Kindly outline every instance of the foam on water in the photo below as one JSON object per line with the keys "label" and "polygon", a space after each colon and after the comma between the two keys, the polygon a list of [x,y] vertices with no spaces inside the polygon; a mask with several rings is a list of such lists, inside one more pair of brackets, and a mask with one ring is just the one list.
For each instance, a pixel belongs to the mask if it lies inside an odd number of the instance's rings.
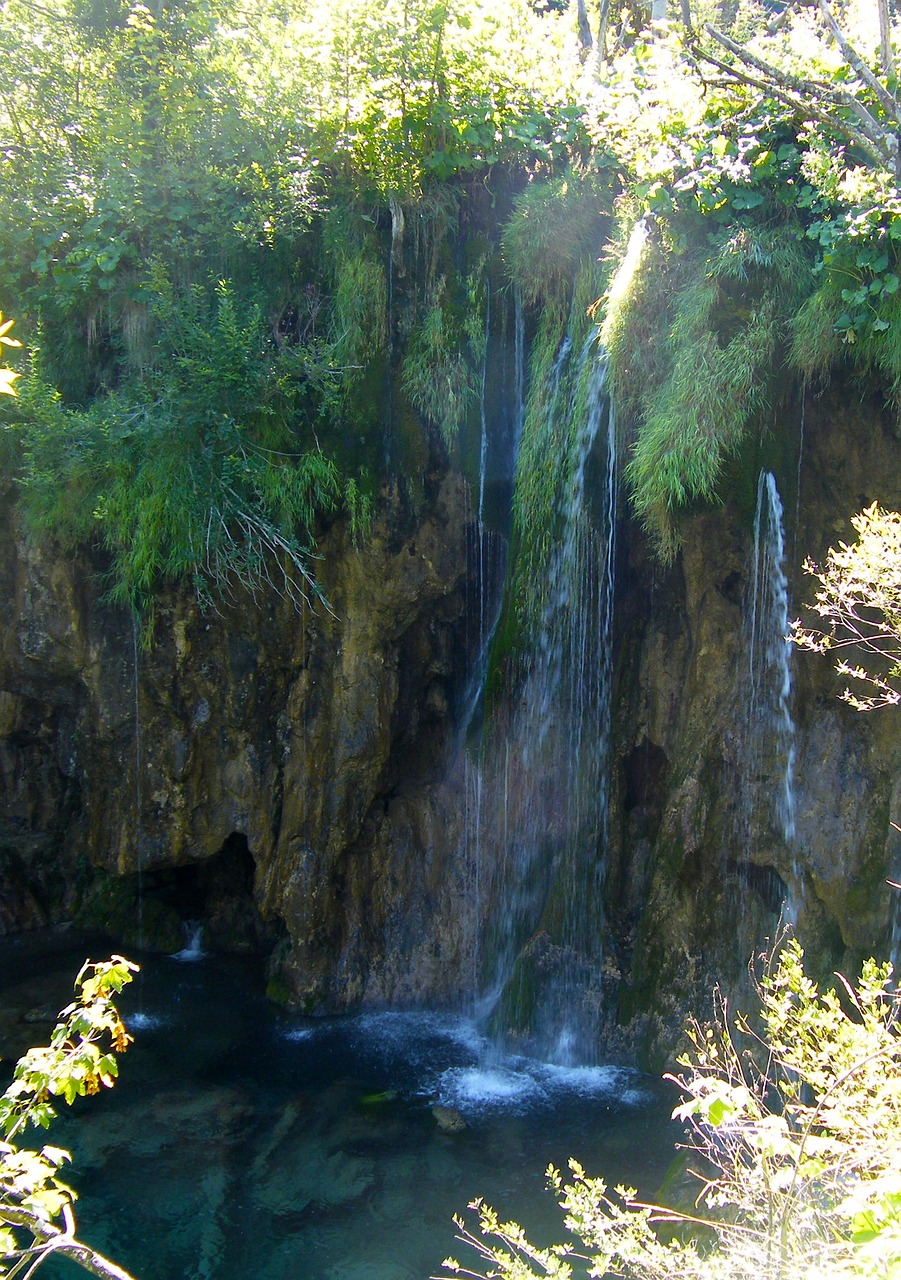
{"label": "foam on water", "polygon": [[479,1054],[486,1043],[474,1022],[464,1017],[426,1012],[379,1012],[354,1018],[352,1026],[366,1038],[372,1038],[384,1045],[389,1045],[393,1048],[411,1048],[424,1042],[445,1041]]}
{"label": "foam on water", "polygon": [[524,1111],[555,1105],[569,1096],[575,1099],[608,1097],[619,1104],[630,1106],[639,1105],[645,1096],[638,1083],[637,1072],[613,1066],[581,1067],[563,1067],[530,1059],[512,1058],[497,1064],[449,1068],[440,1075],[436,1088],[441,1102],[467,1112],[494,1110]]}
{"label": "foam on water", "polygon": [[186,922],[185,929],[186,946],[168,958],[181,962],[195,962],[205,957],[206,954],[202,947],[202,927],[192,922]]}
{"label": "foam on water", "polygon": [[465,1113],[487,1109],[524,1110],[533,1105],[547,1100],[547,1095],[537,1080],[528,1074],[501,1067],[474,1067],[450,1068],[441,1074],[437,1083],[437,1093],[441,1104],[456,1107]]}
{"label": "foam on water", "polygon": [[623,1068],[613,1066],[569,1067],[541,1063],[540,1074],[547,1086],[558,1092],[572,1092],[582,1096],[604,1094],[623,1099],[632,1093],[640,1097],[640,1091],[627,1087],[635,1078],[635,1073]]}
{"label": "foam on water", "polygon": [[302,1026],[291,1028],[284,1033],[284,1038],[289,1041],[294,1042],[299,1042],[308,1041],[314,1039],[319,1028],[312,1026]]}
{"label": "foam on water", "polygon": [[646,1098],[638,1072],[617,1066],[565,1066],[519,1055],[499,1056],[471,1019],[429,1012],[379,1012],[350,1018],[326,1019],[314,1024],[295,1025],[282,1033],[284,1040],[299,1044],[332,1035],[349,1047],[361,1066],[379,1060],[393,1084],[408,1096],[429,1098],[458,1109],[466,1115],[501,1113],[513,1114],[545,1110],[568,1100],[609,1100],[627,1107],[640,1105]]}

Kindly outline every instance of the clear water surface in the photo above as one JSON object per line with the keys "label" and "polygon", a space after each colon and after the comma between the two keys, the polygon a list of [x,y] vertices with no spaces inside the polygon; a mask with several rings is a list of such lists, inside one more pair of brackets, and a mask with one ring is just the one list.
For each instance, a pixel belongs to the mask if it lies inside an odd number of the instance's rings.
{"label": "clear water surface", "polygon": [[[493,1061],[472,1022],[437,1013],[385,1013],[316,1021],[287,1015],[266,1002],[258,963],[191,953],[177,957],[144,956],[141,975],[120,1002],[135,1043],[121,1060],[120,1080],[112,1092],[78,1102],[49,1139],[72,1150],[80,1236],[144,1280],[427,1280],[449,1254],[466,1260],[466,1249],[454,1240],[453,1214],[481,1195],[506,1219],[516,1217],[541,1244],[564,1238],[562,1217],[545,1185],[545,1169],[573,1157],[612,1184],[624,1181],[652,1194],[672,1160],[671,1097],[656,1080],[619,1068],[563,1069],[520,1059]],[[50,1026],[34,1019],[67,1003],[73,978],[86,954],[107,955],[97,947],[34,936],[0,943],[0,1050],[7,1059],[31,1043],[45,1042]],[[467,1121],[465,1132],[441,1133],[431,1109],[435,1103],[456,1107]],[[74,1265],[53,1261],[41,1275],[76,1276]]]}

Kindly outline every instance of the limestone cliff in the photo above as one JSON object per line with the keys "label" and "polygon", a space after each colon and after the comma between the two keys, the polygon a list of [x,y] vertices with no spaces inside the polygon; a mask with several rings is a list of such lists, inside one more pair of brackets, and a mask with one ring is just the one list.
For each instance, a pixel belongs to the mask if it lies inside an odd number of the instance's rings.
{"label": "limestone cliff", "polygon": [[[7,503],[0,577],[0,931],[72,919],[104,928],[124,944],[178,948],[180,920],[202,918],[209,945],[271,952],[272,993],[297,1007],[318,1012],[380,1002],[458,1004],[472,992],[499,904],[489,899],[490,861],[506,855],[500,830],[481,840],[476,859],[466,825],[466,767],[460,709],[473,656],[471,511],[462,479],[437,466],[417,511],[385,492],[374,536],[358,550],[338,523],[323,533],[319,574],[329,604],[300,616],[280,598],[236,599],[204,614],[186,593],[166,591],[157,606],[152,645],[142,648],[128,614],[102,603],[101,561],[23,542]],[[815,967],[826,971],[891,947],[895,910],[885,878],[899,873],[901,800],[901,718],[891,710],[861,716],[836,700],[838,682],[826,658],[794,655],[796,837],[787,845],[767,813],[748,811],[746,604],[756,475],[763,465],[775,472],[785,504],[790,588],[795,611],[811,590],[800,563],[850,533],[849,516],[871,501],[901,506],[901,448],[894,422],[877,404],[832,388],[817,397],[795,404],[778,430],[736,462],[722,509],[700,511],[684,523],[682,552],[667,570],[656,565],[638,529],[622,525],[617,575],[614,712],[610,759],[610,844],[605,853],[606,936],[591,991],[609,1047],[650,1060],[666,1052],[687,1007],[702,1005],[713,975],[738,988],[750,952],[771,932],[787,895]],[[553,968],[552,912],[538,913],[524,947],[525,966]],[[756,787],[774,785],[773,762],[756,760]]]}
{"label": "limestone cliff", "polygon": [[180,919],[202,918],[208,944],[225,948],[276,947],[273,990],[308,1009],[338,1007],[364,999],[454,998],[463,966],[457,875],[444,856],[453,848],[457,805],[436,797],[460,672],[465,670],[466,489],[447,471],[433,477],[422,510],[412,514],[396,494],[385,494],[380,519],[364,548],[353,547],[341,525],[324,532],[317,569],[326,601],[302,616],[277,596],[228,600],[203,613],[188,592],[166,591],[154,611],[152,643],[145,649],[127,612],[103,604],[99,562],[20,539],[12,513],[5,519],[0,632],[0,753],[2,788],[0,929],[29,928],[73,918],[119,936],[124,945],[177,949]]}

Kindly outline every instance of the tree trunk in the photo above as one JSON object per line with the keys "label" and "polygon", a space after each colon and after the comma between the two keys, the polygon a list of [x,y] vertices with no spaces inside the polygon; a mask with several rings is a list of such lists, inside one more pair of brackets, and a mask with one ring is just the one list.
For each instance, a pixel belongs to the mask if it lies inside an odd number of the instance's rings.
{"label": "tree trunk", "polygon": [[609,23],[610,5],[610,0],[601,0],[597,39],[597,55],[599,68],[607,59],[607,35]]}
{"label": "tree trunk", "polygon": [[882,73],[887,77],[894,76],[895,70],[891,34],[891,22],[889,8],[889,0],[878,0],[878,6],[880,37],[880,59]]}
{"label": "tree trunk", "polygon": [[583,58],[592,47],[593,42],[587,13],[586,0],[577,0],[577,10],[579,39]]}

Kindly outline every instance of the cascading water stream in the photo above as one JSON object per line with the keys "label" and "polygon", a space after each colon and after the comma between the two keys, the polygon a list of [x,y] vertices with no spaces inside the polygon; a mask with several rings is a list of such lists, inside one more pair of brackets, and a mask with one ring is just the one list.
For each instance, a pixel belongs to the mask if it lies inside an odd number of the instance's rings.
{"label": "cascading water stream", "polygon": [[513,292],[514,306],[514,439],[512,452],[514,465],[519,448],[525,417],[525,321],[520,290],[516,285]]}
{"label": "cascading water stream", "polygon": [[562,341],[549,376],[548,415],[565,415],[571,424],[568,472],[560,502],[558,529],[547,570],[545,596],[529,666],[521,682],[503,748],[492,765],[491,789],[503,794],[503,822],[507,835],[500,852],[493,895],[497,911],[484,990],[487,1004],[498,1003],[496,1022],[506,1027],[527,1022],[530,1050],[563,1065],[591,1058],[594,1038],[584,1021],[584,1003],[601,957],[603,933],[603,879],[608,820],[607,760],[609,747],[617,469],[613,411],[607,391],[607,362],[593,331],[577,353],[569,335]]}
{"label": "cascading water stream", "polygon": [[800,878],[794,849],[796,830],[796,811],[794,781],[795,749],[795,728],[791,713],[792,675],[788,580],[785,571],[785,541],[783,508],[773,473],[762,471],[759,478],[755,519],[751,586],[746,626],[749,660],[748,741],[748,823],[767,821],[785,846],[792,851],[792,881],[785,913],[790,917],[797,913]]}
{"label": "cascading water stream", "polygon": [[[485,514],[489,453],[488,394],[488,364],[491,333],[491,284],[486,290],[485,337],[481,374],[479,459],[477,502],[473,552],[478,585],[476,658],[465,694],[460,722],[462,730],[461,746],[464,750],[464,834],[466,863],[471,869],[473,893],[472,988],[474,1003],[477,998],[481,953],[483,830],[482,802],[484,781],[481,745],[483,703],[490,650],[501,612],[505,546],[499,534],[487,528]],[[466,740],[472,733],[477,740],[472,752],[465,750]]]}
{"label": "cascading water stream", "polygon": [[137,615],[133,610],[131,616],[133,672],[134,776],[134,788],[135,810],[134,841],[137,876],[137,946],[143,950],[144,942],[143,917],[143,880],[141,826],[142,800],[141,773],[142,765],[141,752],[142,751],[139,688],[139,625]]}

